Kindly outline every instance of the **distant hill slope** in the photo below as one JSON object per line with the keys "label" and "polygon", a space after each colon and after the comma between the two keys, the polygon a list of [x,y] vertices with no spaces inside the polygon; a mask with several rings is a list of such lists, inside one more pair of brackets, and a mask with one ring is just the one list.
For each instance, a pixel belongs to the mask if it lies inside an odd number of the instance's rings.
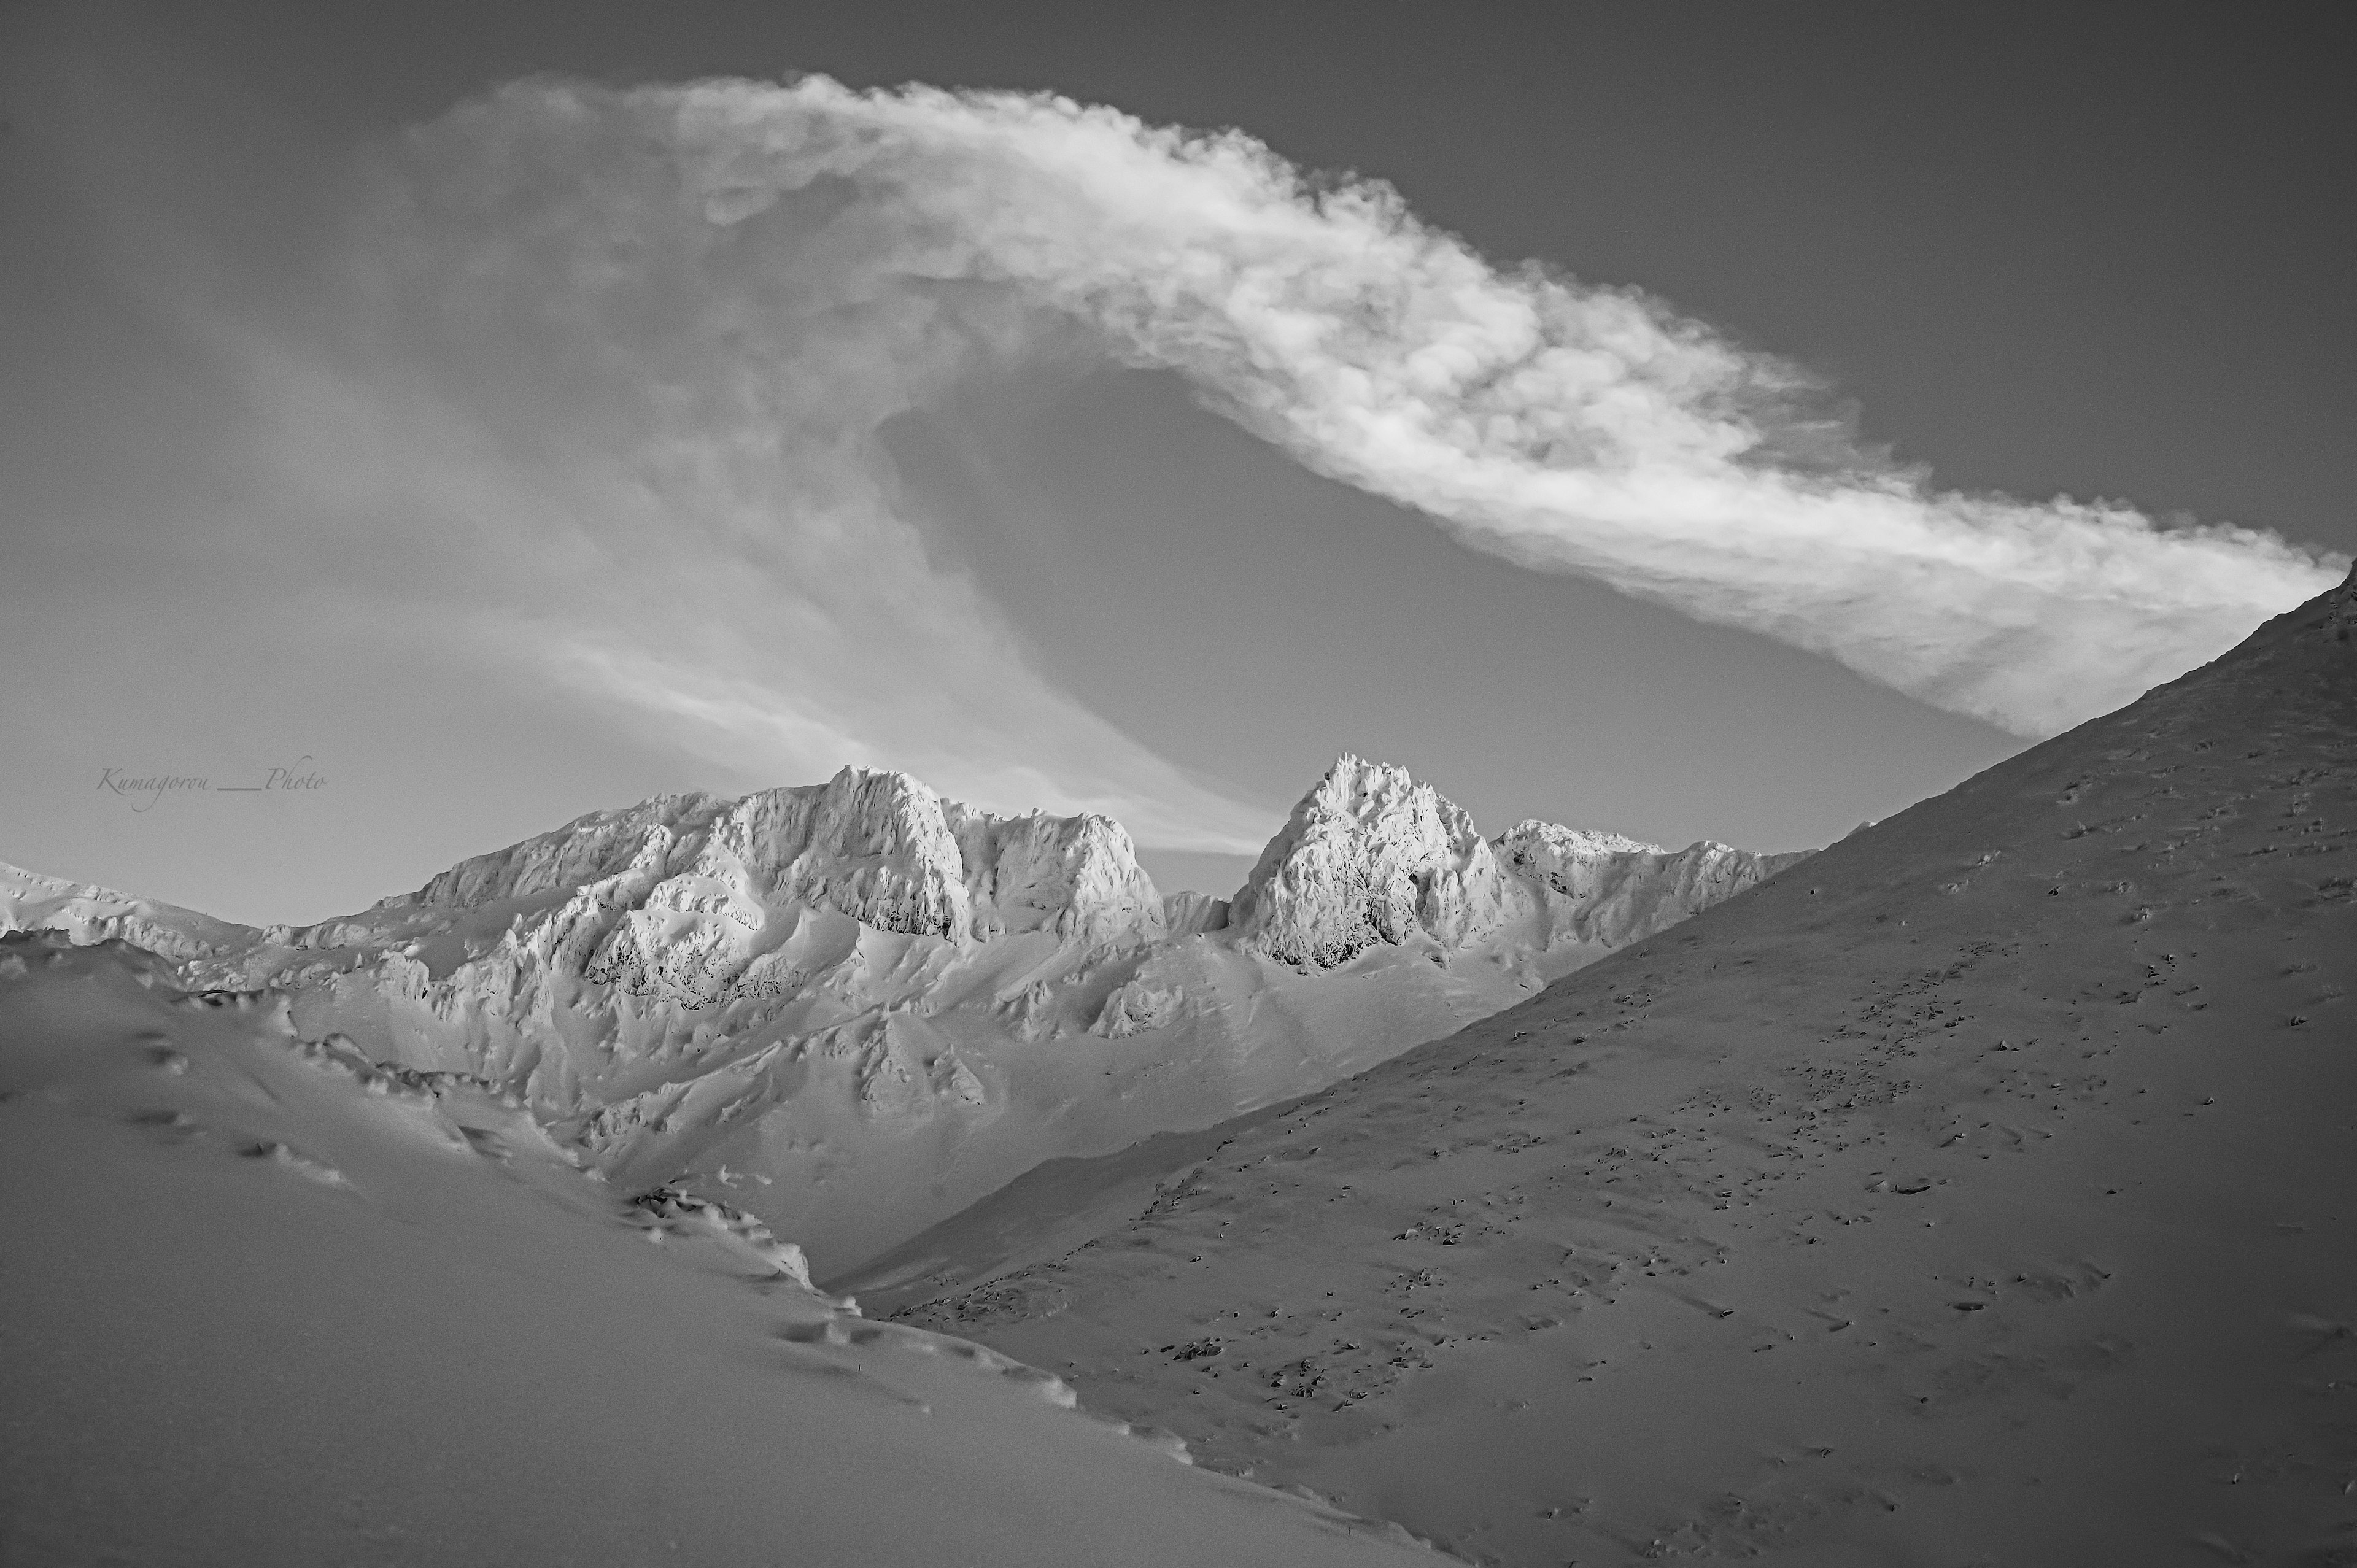
{"label": "distant hill slope", "polygon": [[1806,866],[1555,983],[1540,996],[1189,1151],[1198,1161],[1080,1246],[900,1313],[907,1321],[958,1329],[1073,1379],[1092,1406],[1177,1428],[1211,1461],[1397,1520],[1475,1561],[1534,1566],[1706,1557],[1796,1565],[2357,1563],[2357,575],[2211,664],[1824,852]]}
{"label": "distant hill slope", "polygon": [[1169,1130],[1197,1128],[1313,1090],[1518,1000],[1551,979],[1748,886],[1798,859],[1702,843],[1679,851],[1536,822],[1485,841],[1463,811],[1400,769],[1346,757],[1306,796],[1234,900],[1157,893],[1120,825],[1101,815],[1003,817],[964,807],[898,773],[847,768],[828,782],[728,799],[683,793],[602,812],[449,868],[418,890],[316,927],[253,929],[100,889],[0,866],[0,929],[59,929],[83,942],[114,936],[170,958],[188,985],[283,990],[306,1030],[345,1033],[370,1058],[496,1081],[619,1186],[680,1185],[753,1211],[830,1271],[856,1265],[1051,1157],[1103,1154]]}

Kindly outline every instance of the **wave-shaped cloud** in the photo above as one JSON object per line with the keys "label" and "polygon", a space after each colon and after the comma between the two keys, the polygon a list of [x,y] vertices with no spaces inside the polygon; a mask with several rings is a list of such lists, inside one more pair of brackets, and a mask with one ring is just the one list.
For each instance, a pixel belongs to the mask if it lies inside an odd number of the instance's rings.
{"label": "wave-shaped cloud", "polygon": [[[1421,510],[1472,546],[1803,647],[1923,700],[2033,736],[2065,728],[2201,661],[2335,579],[2333,565],[2265,532],[2157,524],[2123,505],[1953,493],[1847,442],[1807,377],[1633,291],[1590,286],[1534,266],[1505,271],[1418,219],[1383,185],[1312,180],[1243,134],[1193,134],[1049,96],[909,90],[861,92],[813,77],[784,85],[727,81],[622,90],[543,80],[501,88],[412,133],[381,157],[349,238],[332,367],[280,376],[282,417],[309,424],[314,484],[415,487],[420,449],[507,646],[565,680],[713,734],[918,766],[955,791],[1112,809],[1152,842],[1224,848],[1251,843],[1258,814],[1199,787],[1033,673],[1014,634],[965,580],[933,563],[897,502],[876,431],[988,362],[1073,348],[1183,374],[1209,403],[1319,471]],[[405,474],[369,473],[330,425],[385,425],[390,399],[428,440],[396,446]]]}
{"label": "wave-shaped cloud", "polygon": [[486,121],[606,110],[631,123],[674,157],[683,191],[711,223],[745,225],[827,182],[846,181],[897,236],[879,274],[1002,284],[1087,324],[1124,360],[1180,370],[1218,405],[1318,469],[1431,514],[1471,544],[1534,566],[1580,573],[1698,618],[1770,634],[1928,701],[2032,736],[2065,728],[2215,654],[2265,618],[2331,585],[2334,567],[2268,533],[2234,527],[2160,527],[2124,505],[1955,494],[1845,445],[1814,411],[1814,389],[1798,373],[1633,292],[1586,286],[1533,267],[1507,273],[1417,220],[1385,186],[1315,183],[1244,134],[1191,135],[1051,97],[909,90],[861,93],[818,78],[782,87],[722,81],[613,96],[528,86],[480,106]]}

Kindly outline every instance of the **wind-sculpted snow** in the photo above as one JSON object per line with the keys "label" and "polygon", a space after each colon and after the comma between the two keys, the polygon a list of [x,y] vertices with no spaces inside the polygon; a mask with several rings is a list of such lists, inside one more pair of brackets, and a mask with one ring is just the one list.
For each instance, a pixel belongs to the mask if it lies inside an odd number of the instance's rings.
{"label": "wind-sculpted snow", "polygon": [[[1399,770],[1345,757],[1302,803],[1235,901],[1157,891],[1121,826],[1099,815],[999,817],[944,800],[907,776],[847,768],[827,783],[727,799],[681,793],[600,813],[460,865],[361,914],[306,929],[250,929],[27,874],[9,882],[8,925],[126,939],[174,959],[189,985],[285,990],[306,1028],[340,1031],[380,1059],[477,1076],[511,1090],[600,1172],[635,1187],[675,1183],[746,1208],[834,1272],[892,1245],[1050,1157],[1105,1153],[1162,1132],[1200,1126],[1317,1088],[1508,1004],[1555,975],[1756,881],[1775,861],[1706,844],[1676,855],[1615,836],[1528,825],[1489,844],[1461,811]],[[1583,848],[1534,859],[1537,843]]]}

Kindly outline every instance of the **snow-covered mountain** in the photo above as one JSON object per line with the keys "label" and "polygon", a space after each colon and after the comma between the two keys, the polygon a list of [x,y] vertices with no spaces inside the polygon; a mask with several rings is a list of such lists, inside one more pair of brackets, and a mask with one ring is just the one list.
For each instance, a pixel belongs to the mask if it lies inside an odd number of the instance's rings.
{"label": "snow-covered mountain", "polygon": [[[1066,1373],[1093,1408],[1178,1430],[1203,1460],[1385,1514],[1469,1560],[1514,1568],[1672,1559],[1771,1564],[2351,1563],[2357,1443],[2357,573],[2338,590],[2269,623],[2222,659],[1828,848],[1791,874],[1567,978],[1530,1000],[1299,1102],[1109,1158],[1043,1167],[848,1280],[874,1312],[962,1333]],[[1469,892],[1391,897],[1383,919],[1487,918],[1477,855],[1437,811],[1428,820],[1468,870]],[[1580,846],[1525,832],[1521,860],[1584,887]],[[1297,928],[1349,943],[1348,913]]]}
{"label": "snow-covered mountain", "polygon": [[66,935],[77,943],[91,944],[114,940],[161,957],[191,965],[231,962],[253,950],[264,936],[260,930],[173,905],[0,864],[0,932],[49,931]]}
{"label": "snow-covered mountain", "polygon": [[742,1205],[834,1271],[884,1250],[1048,1158],[1102,1153],[1314,1090],[1507,1004],[1558,975],[1755,883],[1791,861],[1706,843],[1680,852],[1533,822],[1485,842],[1463,811],[1397,769],[1345,757],[1302,801],[1232,901],[1157,892],[1120,825],[1100,815],[1000,817],[946,800],[904,775],[848,768],[826,783],[726,799],[687,793],[605,812],[454,866],[414,892],[317,927],[253,929],[30,874],[0,875],[0,929],[59,929],[84,941],[113,936],[171,959],[189,986],[285,991],[305,1029],[340,1032],[378,1060],[476,1076],[516,1094],[611,1180],[637,1188],[675,1182]]}
{"label": "snow-covered mountain", "polygon": [[1265,848],[1226,916],[1241,947],[1307,971],[1334,970],[1372,948],[1423,943],[1444,954],[1467,950],[1540,951],[1568,947],[1609,950],[1652,934],[1804,858],[1803,854],[1762,855],[1706,841],[1675,853],[1620,835],[1527,821],[1493,841],[1484,839],[1465,811],[1398,768],[1344,756],[1296,807],[1285,826]]}

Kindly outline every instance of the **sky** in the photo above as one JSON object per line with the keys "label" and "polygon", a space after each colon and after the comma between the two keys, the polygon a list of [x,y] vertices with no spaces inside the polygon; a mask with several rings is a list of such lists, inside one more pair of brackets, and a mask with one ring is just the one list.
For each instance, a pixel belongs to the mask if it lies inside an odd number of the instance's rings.
{"label": "sky", "polygon": [[1157,880],[1222,891],[1338,752],[1402,762],[1498,832],[1524,818],[1774,850],[1826,843],[2202,660],[2344,569],[2357,537],[2346,426],[2357,340],[2337,157],[2352,129],[2321,7],[1905,11],[1892,7],[790,5],[711,3],[19,5],[0,7],[0,859],[256,921],[317,919],[416,886],[451,861],[656,791],[813,782],[846,762],[897,768],[991,809],[1106,810],[1133,830]]}

